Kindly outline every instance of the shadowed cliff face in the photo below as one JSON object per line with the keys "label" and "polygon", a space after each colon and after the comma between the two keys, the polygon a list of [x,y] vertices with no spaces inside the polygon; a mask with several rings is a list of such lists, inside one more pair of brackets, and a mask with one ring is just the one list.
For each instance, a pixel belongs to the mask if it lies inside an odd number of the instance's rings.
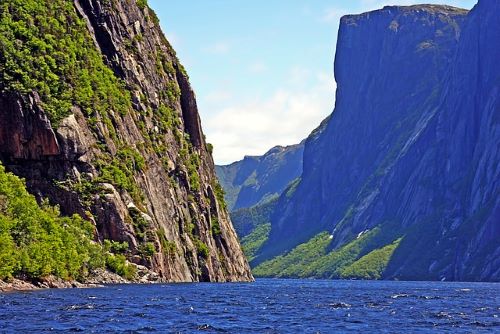
{"label": "shadowed cliff face", "polygon": [[[28,94],[16,91],[10,82],[0,82],[0,157],[7,168],[26,179],[29,190],[39,198],[47,197],[54,204],[58,204],[64,214],[78,213],[95,223],[98,238],[129,242],[130,249],[129,260],[146,266],[158,273],[162,281],[232,281],[253,279],[218,189],[212,158],[206,147],[194,95],[187,76],[174,51],[161,32],[156,16],[148,7],[131,0],[100,1],[96,0],[75,0],[73,8],[66,12],[69,28],[79,32],[82,40],[82,51],[75,51],[75,57],[88,57],[85,52],[98,52],[104,57],[106,66],[112,69],[115,80],[105,76],[106,84],[131,100],[113,105],[114,94],[94,97],[109,102],[111,107],[102,109],[99,105],[77,103],[86,100],[87,94],[77,95],[71,107],[64,110],[61,119],[52,118],[43,109],[52,107],[45,96],[39,97],[36,90]],[[70,74],[79,73],[82,81],[94,72],[90,61],[82,71],[73,70]],[[66,72],[57,79],[64,84]],[[57,62],[60,56],[53,55]]]}
{"label": "shadowed cliff face", "polygon": [[276,240],[285,235],[290,244],[284,244],[279,250],[284,250],[299,241],[304,241],[320,231],[332,229],[340,220],[358,193],[385,161],[387,156],[405,141],[424,111],[427,100],[436,96],[450,58],[456,48],[461,23],[465,16],[463,11],[441,7],[436,11],[429,7],[415,8],[387,7],[382,10],[354,16],[343,17],[340,26],[335,64],[335,73],[337,84],[337,93],[335,110],[322,132],[307,139],[304,155],[304,169],[301,182],[292,201],[275,213],[273,221],[275,227],[271,233],[271,238]]}
{"label": "shadowed cliff face", "polygon": [[[500,150],[500,92],[500,1],[480,1],[470,14],[462,32],[458,49],[443,85],[443,92],[438,101],[437,111],[420,137],[416,139],[406,155],[401,158],[387,182],[395,181],[402,185],[399,194],[383,188],[377,201],[389,203],[396,200],[404,204],[399,207],[388,207],[384,210],[393,217],[397,217],[405,224],[418,224],[425,218],[433,217],[428,237],[414,243],[411,233],[396,252],[393,262],[387,270],[387,276],[409,278],[415,277],[414,265],[419,264],[428,271],[428,277],[461,280],[500,280]],[[360,218],[366,220],[375,209],[373,204]],[[411,173],[405,174],[402,169],[413,166]],[[424,180],[435,180],[430,184],[425,184]],[[401,180],[407,174],[408,180]]]}
{"label": "shadowed cliff face", "polygon": [[[338,250],[372,230],[379,237],[360,256],[401,238],[381,277],[404,279],[500,280],[499,181],[499,113],[500,1],[481,1],[469,15],[463,10],[440,6],[387,7],[378,11],[342,18],[335,62],[335,74],[338,85],[335,109],[324,131],[307,139],[305,150],[302,180],[291,200],[282,198],[273,215],[270,240],[261,250],[259,262],[296,246],[322,231],[329,231],[332,235],[328,250]],[[324,268],[326,261],[316,267],[316,275],[339,276],[338,268]]]}

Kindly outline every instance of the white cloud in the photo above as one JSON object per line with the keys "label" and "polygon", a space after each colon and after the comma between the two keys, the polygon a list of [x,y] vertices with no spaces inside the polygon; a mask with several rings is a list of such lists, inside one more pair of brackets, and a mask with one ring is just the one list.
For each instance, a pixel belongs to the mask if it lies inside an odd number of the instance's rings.
{"label": "white cloud", "polygon": [[258,61],[251,64],[248,69],[250,73],[257,74],[261,74],[267,71],[268,68],[267,68],[266,64],[263,63]]}
{"label": "white cloud", "polygon": [[203,50],[209,53],[214,54],[220,55],[223,54],[227,54],[230,50],[230,44],[227,42],[223,41],[219,41],[207,46],[203,49]]}
{"label": "white cloud", "polygon": [[265,99],[259,98],[249,101],[240,101],[213,114],[203,125],[209,142],[214,143],[214,157],[217,164],[229,163],[241,159],[245,155],[258,155],[262,154],[275,145],[288,145],[298,143],[308,135],[333,109],[335,85],[333,75],[317,74],[310,79],[315,82],[306,89],[293,85],[287,88],[279,89]]}

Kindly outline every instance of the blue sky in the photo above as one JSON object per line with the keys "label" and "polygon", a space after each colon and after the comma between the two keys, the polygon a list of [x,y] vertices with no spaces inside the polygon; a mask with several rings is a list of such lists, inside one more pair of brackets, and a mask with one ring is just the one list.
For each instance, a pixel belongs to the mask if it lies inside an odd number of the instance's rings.
{"label": "blue sky", "polygon": [[[149,4],[156,12],[160,19],[162,28],[187,70],[196,94],[204,131],[208,141],[214,144],[214,159],[219,165],[242,159],[244,155],[259,155],[276,145],[288,145],[297,143],[308,135],[334,108],[335,86],[333,75],[333,64],[339,19],[342,15],[359,13],[389,5],[403,5],[419,3],[414,1],[398,0],[389,1],[379,0],[257,0],[248,1],[239,0],[149,0]],[[476,0],[451,0],[433,1],[426,0],[425,3],[442,3],[470,9],[475,4]]]}

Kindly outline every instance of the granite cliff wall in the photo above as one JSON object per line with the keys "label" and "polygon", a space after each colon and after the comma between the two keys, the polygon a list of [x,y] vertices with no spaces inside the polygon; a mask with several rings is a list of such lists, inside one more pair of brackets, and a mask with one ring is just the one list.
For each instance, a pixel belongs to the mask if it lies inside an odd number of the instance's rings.
{"label": "granite cliff wall", "polygon": [[[0,66],[4,69],[0,84],[0,157],[7,169],[26,179],[29,191],[41,199],[47,198],[65,214],[78,213],[95,223],[97,239],[129,242],[129,261],[144,265],[156,272],[162,281],[249,281],[252,276],[227,212],[215,174],[213,161],[205,143],[195,98],[186,73],[160,29],[156,15],[143,1],[125,0],[74,0],[40,3],[56,24],[44,27],[34,8],[13,3],[6,4],[2,16],[27,26],[34,24],[35,37],[16,30],[8,31],[17,45],[0,56]],[[25,50],[39,61],[47,61],[48,67],[25,70],[40,82],[33,84],[24,76],[18,77],[9,57],[18,50]],[[80,44],[72,48],[56,39],[59,33],[62,38],[69,35]],[[52,84],[45,90],[41,90],[45,76]],[[32,66],[19,60],[21,71]]]}

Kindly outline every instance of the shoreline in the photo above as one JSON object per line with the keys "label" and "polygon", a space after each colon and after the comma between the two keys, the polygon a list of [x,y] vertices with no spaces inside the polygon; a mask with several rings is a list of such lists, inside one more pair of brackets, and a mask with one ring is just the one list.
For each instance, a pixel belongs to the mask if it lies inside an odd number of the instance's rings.
{"label": "shoreline", "polygon": [[9,281],[0,280],[0,293],[30,291],[34,291],[44,289],[54,289],[77,288],[89,288],[104,287],[104,284],[126,284],[131,282],[114,273],[101,269],[94,271],[94,272],[82,282],[74,280],[64,280],[61,278],[51,275],[34,280],[22,279],[18,277],[10,279]]}
{"label": "shoreline", "polygon": [[15,278],[8,282],[0,280],[0,293],[22,292],[42,290],[45,289],[57,289],[80,288],[93,288],[104,287],[104,284],[90,283],[83,283],[76,281],[51,280],[45,280],[37,282],[32,282],[26,281],[19,279]]}

